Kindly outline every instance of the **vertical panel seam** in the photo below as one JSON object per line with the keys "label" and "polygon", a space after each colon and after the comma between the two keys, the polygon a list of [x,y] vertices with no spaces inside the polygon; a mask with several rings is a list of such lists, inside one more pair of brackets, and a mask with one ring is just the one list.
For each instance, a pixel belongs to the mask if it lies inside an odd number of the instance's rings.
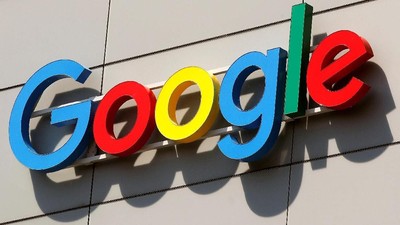
{"label": "vertical panel seam", "polygon": [[97,164],[93,164],[92,169],[91,184],[90,188],[89,201],[88,210],[87,221],[87,225],[91,224],[90,223],[90,218],[92,202],[93,190],[94,183],[95,169],[95,165]]}
{"label": "vertical panel seam", "polygon": [[[240,30],[229,33],[219,35],[212,37],[183,44],[159,50],[125,58],[105,63],[105,53],[104,51],[103,63],[99,65],[90,66],[89,69],[93,70],[94,69],[103,68],[102,77],[104,71],[104,67],[129,61],[149,56],[178,49],[210,41],[212,41],[240,34],[257,30],[284,23],[290,21],[290,18],[287,18],[270,23]],[[313,14],[314,16],[350,7],[356,6],[367,3],[373,2],[378,0],[361,0],[356,2],[355,2],[334,7],[315,12]],[[25,83],[15,85],[6,87],[0,87],[0,92],[20,87],[24,85]],[[107,40],[108,30],[108,20],[107,18],[106,38]],[[105,52],[106,50],[106,43],[105,45]]]}
{"label": "vertical panel seam", "polygon": [[[209,183],[220,180],[227,179],[260,172],[265,171],[292,166],[298,165],[320,160],[338,157],[351,154],[375,150],[375,149],[389,146],[400,145],[400,140],[394,142],[381,144],[368,147],[361,148],[343,153],[339,153],[331,155],[314,158],[305,160],[295,161],[291,163],[269,167],[264,168],[245,172],[237,174],[231,175],[205,180],[183,185],[152,191],[145,193],[137,194],[114,199],[95,203],[92,203],[91,206],[98,206],[134,198],[141,197],[157,193],[164,192],[181,189],[197,185]],[[61,210],[55,211],[37,215],[12,220],[4,222],[0,222],[0,225],[16,223],[35,219],[57,214],[68,212],[85,208],[89,207],[89,205],[84,205]],[[292,128],[295,129],[295,127]]]}
{"label": "vertical panel seam", "polygon": [[295,120],[292,124],[292,134],[291,145],[290,162],[289,168],[288,181],[288,185],[287,200],[286,217],[286,225],[288,225],[289,214],[290,196],[291,181],[291,177],[293,162],[293,157],[294,145],[295,127]]}
{"label": "vertical panel seam", "polygon": [[[103,60],[102,65],[101,81],[100,86],[100,95],[104,94],[103,93],[103,88],[105,69],[105,65],[107,50],[108,38],[109,24],[110,18],[111,4],[111,0],[108,0],[107,16],[106,21],[105,37],[104,44]],[[87,225],[91,224],[90,223],[91,210],[93,194],[94,181],[96,164],[93,164],[92,169],[92,173],[90,190],[89,201],[88,211],[87,220]]]}
{"label": "vertical panel seam", "polygon": [[109,0],[108,3],[108,9],[107,13],[106,28],[105,33],[104,50],[103,57],[102,70],[101,79],[100,94],[102,94],[103,90],[104,77],[105,67],[107,65],[105,65],[107,50],[109,26],[110,16],[111,0]]}

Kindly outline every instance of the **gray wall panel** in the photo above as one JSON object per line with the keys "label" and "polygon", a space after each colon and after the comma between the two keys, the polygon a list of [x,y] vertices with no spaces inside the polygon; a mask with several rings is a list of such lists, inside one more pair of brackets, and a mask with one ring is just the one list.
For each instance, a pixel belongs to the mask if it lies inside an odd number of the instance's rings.
{"label": "gray wall panel", "polygon": [[288,43],[290,22],[283,23],[254,31],[199,44],[185,48],[181,48],[145,57],[108,66],[105,68],[104,87],[105,92],[118,83],[127,80],[134,80],[144,84],[149,84],[166,80],[176,72],[181,69],[188,66],[198,66],[208,70],[229,66],[239,57],[243,54],[252,51],[260,51],[264,53],[269,49],[280,47],[287,49]]}
{"label": "gray wall panel", "polygon": [[367,0],[337,0],[333,1],[325,0],[304,0],[304,2],[309,4],[313,6],[314,10],[314,12],[317,12],[325,10],[329,10],[333,8],[340,7],[346,5],[361,3],[369,1]]}
{"label": "gray wall panel", "polygon": [[[87,67],[97,66],[89,80],[83,86],[71,80],[60,81],[48,88],[36,108],[45,108],[98,95],[103,85],[103,93],[122,81],[135,80],[143,84],[149,84],[165,80],[182,67],[196,65],[208,70],[231,65],[242,54],[253,50],[262,52],[275,47],[288,48],[291,6],[300,0],[255,2],[205,1],[190,3],[177,1],[161,3],[111,0],[106,61],[103,81],[101,65],[103,61],[106,33],[108,1],[47,1],[0,1],[0,18],[3,29],[0,48],[2,64],[0,86],[0,136],[2,155],[0,162],[1,193],[0,222],[20,221],[16,224],[55,224],[62,223],[87,224],[90,203],[90,224],[170,223],[175,224],[266,224],[302,224],[398,224],[398,165],[400,133],[397,105],[400,94],[397,68],[400,51],[397,44],[400,1],[395,0],[367,1],[347,0],[331,1],[311,0],[305,1],[314,6],[314,12],[322,12],[314,16],[312,33],[314,45],[320,37],[342,29],[352,30],[368,40],[376,55],[358,71],[361,79],[371,85],[372,89],[363,100],[352,108],[283,124],[278,141],[271,153],[257,163],[244,163],[231,160],[222,155],[216,145],[220,136],[163,149],[153,150],[123,159],[46,174],[29,170],[15,159],[8,143],[8,122],[11,109],[20,88],[7,88],[26,81],[37,69],[51,61],[62,58],[72,58]],[[57,129],[49,125],[49,117],[31,119],[31,140],[41,153],[51,152],[67,141],[73,131],[73,127]],[[198,92],[185,92],[178,108],[178,119],[187,120],[195,111],[192,106],[198,104]],[[248,106],[258,101],[262,84],[258,77],[251,77],[241,101]],[[115,122],[115,132],[123,136],[132,126],[132,110],[124,106]],[[209,38],[279,21],[278,23],[204,41]],[[214,128],[228,125],[220,117]],[[252,132],[242,132],[243,138],[252,138]],[[162,140],[156,131],[151,141]],[[223,73],[217,78],[222,81]]]}
{"label": "gray wall panel", "polygon": [[[397,122],[399,111],[397,107],[400,94],[398,87],[400,81],[397,70],[398,59],[400,58],[400,52],[396,45],[398,30],[391,28],[396,26],[398,15],[397,11],[400,6],[400,2],[394,0],[390,1],[378,1],[320,15],[314,17],[313,34],[331,33],[341,29],[352,30],[367,40],[373,49],[375,56],[357,72],[359,78],[371,86],[369,93],[361,102],[350,109],[331,113],[322,116],[318,116],[296,122],[295,139],[295,161],[329,155],[377,145],[390,143],[400,139],[399,127]],[[379,16],[379,19],[370,16],[372,11]]]}
{"label": "gray wall panel", "polygon": [[[261,224],[269,223],[279,225],[285,224],[286,214],[287,190],[289,167],[274,169],[249,174],[239,177],[231,178],[228,180],[220,180],[197,185],[193,187],[205,191],[205,193],[193,193],[190,189],[185,188],[127,199],[108,204],[95,206],[91,214],[91,224],[130,224],[133,222],[148,224],[158,224],[161,222],[171,224]],[[216,191],[214,186],[224,186]],[[155,203],[154,199],[160,199]]]}
{"label": "gray wall panel", "polygon": [[[0,122],[0,140],[2,144],[1,150],[2,154],[0,166],[0,176],[2,180],[0,199],[2,199],[2,204],[0,204],[0,223],[67,209],[89,204],[90,197],[91,175],[92,172],[91,167],[72,169],[67,169],[48,174],[30,170],[17,161],[9,145],[8,136],[8,127],[9,117],[13,103],[20,89],[16,88],[11,90],[0,92],[0,97],[2,104]],[[52,144],[46,145],[40,144],[45,150],[54,143],[55,145],[65,137],[65,131],[60,133],[53,130],[53,133],[43,132],[34,139],[36,143],[46,140]],[[74,214],[76,219],[86,217],[86,212],[80,211],[81,214]],[[50,140],[48,135],[54,135],[59,140]],[[49,216],[54,220],[59,220],[57,215]]]}
{"label": "gray wall panel", "polygon": [[75,60],[87,67],[98,65],[102,63],[103,58],[108,0],[95,1],[81,1],[77,0],[71,1],[66,0],[60,1],[43,0],[35,1],[20,0],[14,1],[7,0],[0,2],[0,25],[2,32],[0,50],[0,56],[1,66],[0,71],[1,77],[0,84],[0,88],[4,88],[18,84],[25,83],[28,78],[39,68],[54,60],[67,58]]}
{"label": "gray wall panel", "polygon": [[[63,224],[80,225],[84,225],[88,224],[88,219],[89,218],[80,216],[88,213],[88,208],[82,208],[84,209],[73,210],[56,214],[51,216],[47,216],[31,219],[26,220],[11,224],[22,225],[46,225]],[[53,217],[57,217],[57,220],[54,220]]]}
{"label": "gray wall panel", "polygon": [[[229,159],[222,154],[216,145],[220,137],[218,136],[189,144],[183,144],[173,147],[154,150],[135,155],[127,159],[114,160],[107,163],[96,165],[93,187],[93,203],[97,203],[110,200],[132,196],[140,195],[155,191],[173,189],[179,186],[212,180],[222,177],[238,175],[239,174],[266,168],[270,168],[290,163],[290,151],[293,127],[289,125],[282,127],[279,141],[269,155],[262,160],[250,164],[236,161]],[[215,191],[223,188],[227,184],[221,181],[218,185],[214,185],[215,190],[211,191],[198,189],[197,187],[188,187],[195,193],[210,194]],[[153,198],[154,203],[159,201],[159,198]],[[253,134],[247,134],[252,137]]]}
{"label": "gray wall panel", "polygon": [[277,0],[269,1],[252,1],[251,3],[244,1],[209,1],[193,1],[189,2],[180,0],[163,2],[161,1],[153,2],[118,0],[112,1],[111,10],[109,34],[109,39],[107,51],[107,62],[123,59],[151,52],[221,35],[270,23],[290,18],[291,6],[302,2],[298,0],[282,1]]}
{"label": "gray wall panel", "polygon": [[[398,192],[400,184],[398,178],[400,174],[398,159],[400,150],[398,145],[387,148],[380,148],[351,154],[328,159],[328,164],[326,168],[315,169],[310,163],[301,164],[292,167],[292,175],[289,212],[289,225],[306,224],[364,224],[368,225],[379,224],[397,224],[400,219],[397,209],[399,208],[399,196]],[[377,154],[381,155],[377,158],[374,158]],[[319,160],[311,162],[317,164]]]}

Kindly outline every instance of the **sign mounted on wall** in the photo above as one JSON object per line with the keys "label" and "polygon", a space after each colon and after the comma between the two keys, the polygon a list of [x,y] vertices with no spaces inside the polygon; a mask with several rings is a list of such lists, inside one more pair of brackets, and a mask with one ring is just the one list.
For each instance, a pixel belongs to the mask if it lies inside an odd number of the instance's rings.
{"label": "sign mounted on wall", "polygon": [[[289,54],[281,48],[269,49],[266,54],[259,52],[250,52],[241,56],[229,67],[221,84],[214,75],[198,67],[186,67],[173,74],[164,85],[157,99],[150,89],[134,81],[127,81],[117,85],[107,92],[96,109],[94,101],[88,100],[76,104],[59,107],[51,112],[51,123],[60,126],[71,123],[76,124],[72,137],[60,148],[51,154],[39,154],[31,144],[29,134],[29,122],[36,104],[47,87],[56,81],[65,78],[71,78],[81,83],[85,82],[91,72],[78,63],[70,60],[60,60],[49,63],[34,73],[21,90],[12,109],[9,126],[9,139],[11,147],[17,159],[30,169],[49,172],[59,170],[70,165],[84,153],[93,137],[97,145],[106,153],[119,156],[129,156],[139,150],[146,144],[156,126],[163,136],[178,143],[186,143],[196,141],[207,133],[215,121],[219,112],[230,124],[246,129],[258,129],[257,134],[249,142],[241,143],[232,135],[228,134],[217,143],[222,153],[230,158],[246,162],[257,160],[270,151],[277,139],[282,121],[282,115],[293,117],[304,115],[306,107],[306,90],[314,101],[322,106],[338,110],[349,108],[363,98],[369,89],[368,85],[356,78],[352,72],[370,59],[373,55],[372,49],[367,41],[352,31],[340,30],[328,36],[318,45],[309,60],[312,16],[312,7],[306,3],[293,6],[289,42]],[[247,77],[256,70],[261,70],[265,77],[265,86],[263,94],[257,105],[249,110],[243,110],[240,105],[240,91]],[[178,101],[183,92],[191,85],[198,85],[201,96],[199,109],[191,121],[182,125],[178,124],[175,113]],[[113,131],[114,118],[120,107],[129,99],[135,99],[137,106],[137,119],[131,131],[123,137],[116,138]],[[334,85],[343,79],[350,80],[342,87],[338,88]],[[344,50],[348,51],[342,55],[337,55]]]}

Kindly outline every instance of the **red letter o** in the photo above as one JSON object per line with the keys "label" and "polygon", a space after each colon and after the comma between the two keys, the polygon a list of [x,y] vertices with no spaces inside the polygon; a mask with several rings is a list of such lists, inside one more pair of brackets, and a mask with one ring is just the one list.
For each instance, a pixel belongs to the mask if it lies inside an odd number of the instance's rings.
{"label": "red letter o", "polygon": [[[119,84],[112,88],[103,98],[98,107],[94,120],[93,128],[94,138],[98,146],[107,153],[120,156],[127,156],[139,150],[149,139],[155,127],[154,110],[155,110],[156,98],[151,90],[136,82],[132,81],[128,81]],[[115,116],[117,112],[124,102],[128,101],[130,99],[134,99],[137,104],[137,119],[131,131],[125,136],[117,139],[114,134],[113,127]]]}

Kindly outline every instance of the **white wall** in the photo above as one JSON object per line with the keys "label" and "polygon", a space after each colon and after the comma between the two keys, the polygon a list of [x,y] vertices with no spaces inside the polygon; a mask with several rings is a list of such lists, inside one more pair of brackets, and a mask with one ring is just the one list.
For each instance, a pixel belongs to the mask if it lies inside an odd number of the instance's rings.
{"label": "white wall", "polygon": [[[127,80],[134,80],[147,84],[165,80],[176,71],[191,64],[211,69],[227,66],[244,53],[255,50],[264,52],[275,47],[288,48],[291,7],[301,0],[279,1],[201,1],[194,3],[178,0],[154,3],[148,1],[108,0],[94,1],[6,0],[0,2],[0,24],[3,29],[0,48],[1,65],[0,94],[0,136],[2,156],[0,160],[0,223],[54,224],[67,222],[73,224],[160,224],[299,224],[397,224],[400,219],[396,209],[400,207],[399,182],[396,175],[400,175],[400,167],[397,162],[400,137],[396,104],[400,99],[400,91],[396,88],[400,82],[397,68],[400,50],[397,46],[400,1],[394,0],[364,1],[342,0],[338,1],[320,0],[305,1],[314,6],[312,36],[322,35],[345,29],[354,31],[369,41],[375,56],[359,70],[362,79],[373,87],[366,97],[352,109],[335,112],[283,124],[279,139],[271,154],[256,163],[239,163],[222,156],[216,145],[220,137],[215,137],[189,144],[146,152],[132,157],[94,165],[67,169],[48,174],[30,171],[15,159],[8,143],[8,122],[11,109],[22,84],[39,68],[51,61],[62,58],[74,59],[92,70],[92,75],[84,85],[65,80],[57,82],[47,89],[36,109],[44,108],[105,93],[117,83]],[[31,120],[31,136],[33,144],[43,152],[50,152],[64,143],[72,132],[71,128],[54,128],[48,125],[48,117]],[[131,125],[126,111],[121,113],[115,132],[125,133]],[[243,100],[248,105],[261,93],[250,93],[259,83],[260,78],[254,77]],[[188,94],[183,105],[197,100],[195,94]],[[178,114],[183,117],[192,112],[182,108]]]}

